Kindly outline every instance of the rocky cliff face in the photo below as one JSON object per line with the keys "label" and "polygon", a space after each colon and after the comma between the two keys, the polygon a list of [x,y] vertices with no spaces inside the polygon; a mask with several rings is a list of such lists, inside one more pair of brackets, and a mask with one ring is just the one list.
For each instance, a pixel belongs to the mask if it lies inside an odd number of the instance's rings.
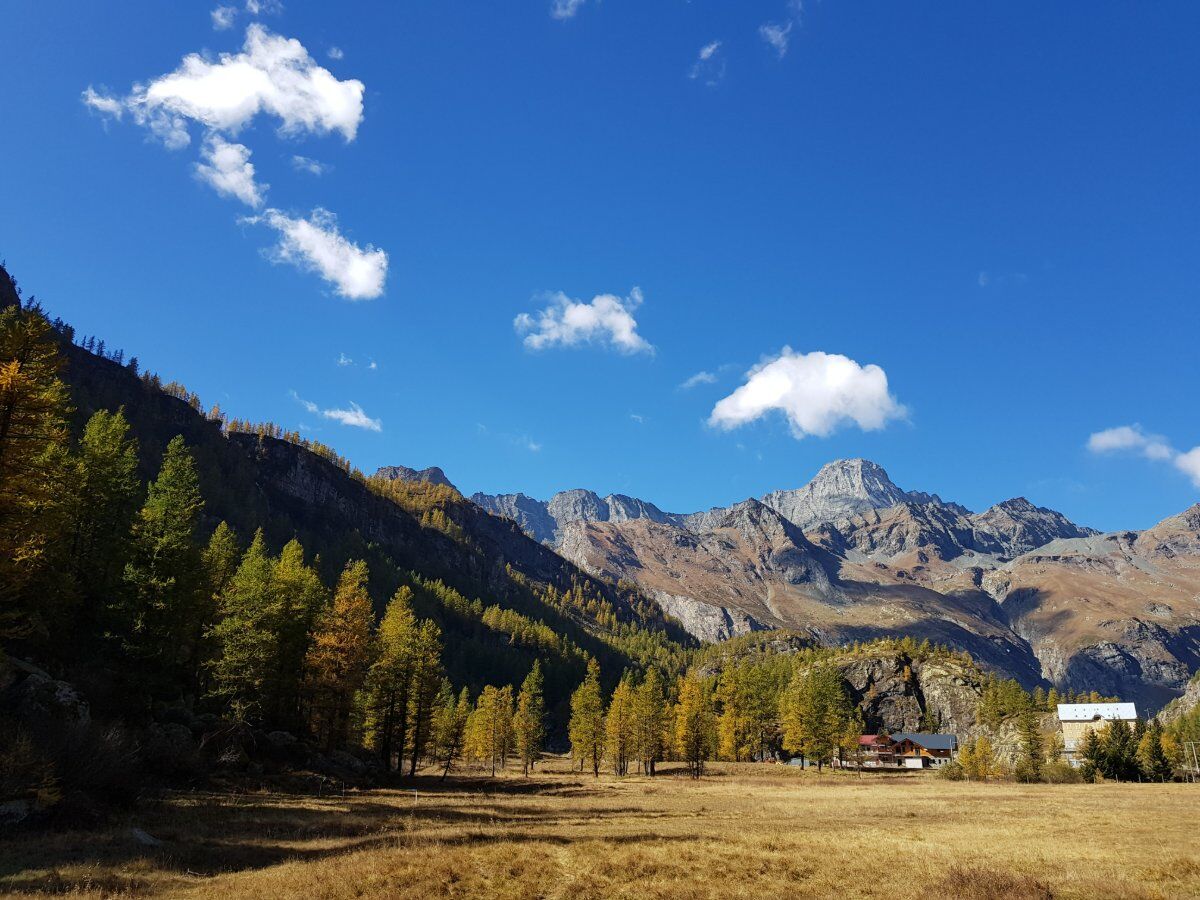
{"label": "rocky cliff face", "polygon": [[665,513],[653,504],[624,495],[612,494],[602,498],[592,490],[574,489],[555,494],[549,501],[539,501],[522,494],[491,495],[476,493],[470,499],[477,505],[493,514],[512,519],[528,534],[536,540],[557,547],[562,544],[568,526],[578,523],[601,522],[623,522],[644,519],[655,522],[676,522],[681,518]]}
{"label": "rocky cliff face", "polygon": [[374,476],[382,479],[434,484],[450,487],[455,487],[448,479],[442,469],[436,466],[418,470],[403,466],[402,465],[380,467],[376,472]]}

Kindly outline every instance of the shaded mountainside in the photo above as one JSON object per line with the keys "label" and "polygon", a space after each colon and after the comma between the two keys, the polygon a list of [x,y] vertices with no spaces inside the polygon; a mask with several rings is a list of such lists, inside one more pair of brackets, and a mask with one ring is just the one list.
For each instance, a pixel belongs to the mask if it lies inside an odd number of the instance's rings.
{"label": "shaded mountainside", "polygon": [[[264,434],[226,433],[195,404],[183,400],[115,362],[65,342],[63,376],[70,390],[77,430],[98,409],[123,409],[138,443],[143,478],[156,472],[168,440],[180,433],[195,454],[209,527],[225,519],[246,542],[257,527],[263,529],[269,546],[279,547],[295,536],[311,554],[318,554],[323,577],[331,583],[348,559],[364,558],[370,566],[372,595],[379,608],[402,582],[415,586],[418,613],[436,619],[446,634],[445,661],[455,682],[478,688],[485,683],[520,681],[537,657],[548,667],[547,690],[552,704],[565,701],[565,692],[582,678],[585,652],[599,658],[607,679],[615,681],[623,667],[675,656],[694,640],[635,590],[620,588],[587,574],[504,519],[493,516],[461,497],[435,468],[414,474],[416,483],[393,491],[385,481],[375,488],[348,467],[294,443]],[[540,622],[559,638],[556,647],[529,636]],[[468,604],[448,605],[437,581],[462,594]],[[488,605],[518,614],[523,619],[483,614]]]}
{"label": "shaded mountainside", "polygon": [[[978,514],[931,494],[900,490],[879,466],[863,459],[826,464],[808,485],[728,507],[686,515],[667,513],[641,500],[622,506],[642,513],[616,517],[610,500],[581,504],[579,497],[600,498],[590,492],[572,491],[544,503],[522,497],[524,513],[543,522],[536,535],[591,573],[638,584],[696,636],[713,641],[763,628],[790,627],[835,643],[892,635],[910,635],[964,649],[985,664],[1017,677],[1028,686],[1048,681],[1065,690],[1095,690],[1137,701],[1151,711],[1178,694],[1200,662],[1200,513],[1193,509],[1143,533],[1100,535],[1024,498],[1009,499]],[[476,495],[477,502],[505,516],[498,499]]]}

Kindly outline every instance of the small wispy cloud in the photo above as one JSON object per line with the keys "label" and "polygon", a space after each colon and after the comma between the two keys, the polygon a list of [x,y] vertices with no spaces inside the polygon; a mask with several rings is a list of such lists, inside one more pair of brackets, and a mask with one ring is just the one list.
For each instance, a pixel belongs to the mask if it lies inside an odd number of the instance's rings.
{"label": "small wispy cloud", "polygon": [[327,51],[328,58],[335,61],[341,61],[344,57],[344,52],[339,46],[330,46]]}
{"label": "small wispy cloud", "polygon": [[339,354],[336,362],[339,367],[344,367],[353,366],[354,360],[347,356],[344,352]]}
{"label": "small wispy cloud", "polygon": [[348,408],[330,408],[322,409],[317,404],[302,397],[293,389],[290,393],[291,398],[298,403],[308,412],[350,427],[354,427],[375,432],[382,432],[382,423],[380,419],[370,417],[359,404],[351,401]]}
{"label": "small wispy cloud", "polygon": [[1178,451],[1165,437],[1145,431],[1140,424],[1136,424],[1119,426],[1096,432],[1090,435],[1086,446],[1091,453],[1102,455],[1116,453],[1133,453],[1149,460],[1168,462],[1191,479],[1194,485],[1200,488],[1200,445],[1188,451]]}
{"label": "small wispy cloud", "polygon": [[629,416],[631,420],[638,424],[643,424],[648,421],[647,417],[641,414],[631,412]]}
{"label": "small wispy cloud", "polygon": [[378,365],[376,361],[371,360],[368,365],[368,370],[374,371],[378,369]]}
{"label": "small wispy cloud", "polygon": [[314,159],[301,155],[293,155],[291,158],[291,164],[294,170],[307,174],[316,176],[320,176],[329,171],[333,167]]}
{"label": "small wispy cloud", "polygon": [[789,0],[786,7],[785,16],[783,22],[768,22],[761,25],[758,30],[759,36],[767,45],[773,49],[779,59],[783,59],[787,54],[793,29],[798,27],[802,24],[803,10],[802,0]]}
{"label": "small wispy cloud", "polygon": [[214,29],[219,31],[223,30],[227,30],[232,27],[236,18],[238,11],[236,7],[232,6],[223,5],[215,8],[210,12],[211,21]]}
{"label": "small wispy cloud", "polygon": [[557,20],[565,20],[573,18],[579,11],[587,0],[553,0],[550,9],[550,13],[551,17]]}
{"label": "small wispy cloud", "polygon": [[702,370],[685,379],[678,387],[682,390],[689,390],[703,384],[711,384],[717,382],[717,375],[711,372]]}
{"label": "small wispy cloud", "polygon": [[478,435],[492,439],[497,439],[512,446],[534,453],[540,452],[543,448],[543,444],[524,433],[515,433],[504,431],[494,431],[482,422],[477,422],[476,431]]}
{"label": "small wispy cloud", "polygon": [[701,47],[688,75],[691,80],[701,81],[709,87],[715,87],[724,78],[726,70],[724,55],[722,51],[722,41],[715,40]]}

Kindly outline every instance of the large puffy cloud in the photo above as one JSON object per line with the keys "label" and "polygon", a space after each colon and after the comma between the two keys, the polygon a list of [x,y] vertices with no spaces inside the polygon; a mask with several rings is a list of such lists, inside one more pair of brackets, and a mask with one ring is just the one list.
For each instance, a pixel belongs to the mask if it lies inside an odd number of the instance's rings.
{"label": "large puffy cloud", "polygon": [[188,122],[198,123],[208,130],[234,135],[260,113],[278,118],[282,134],[339,132],[348,140],[353,140],[363,117],[363,82],[354,79],[340,80],[315,62],[300,41],[273,34],[257,22],[248,26],[242,52],[222,54],[214,61],[196,53],[186,55],[177,69],[146,84],[137,84],[126,98],[117,98],[100,94],[90,87],[84,92],[83,101],[95,110],[116,115],[126,111],[174,150],[189,144]]}
{"label": "large puffy cloud", "polygon": [[340,80],[316,63],[298,40],[281,37],[257,23],[248,26],[242,53],[220,55],[215,62],[193,53],[185,57],[178,69],[143,86],[138,85],[124,103],[138,119],[160,134],[175,135],[179,118],[195,121],[210,129],[235,134],[261,112],[277,118],[284,134],[340,132],[347,140],[353,140],[363,117],[363,82],[354,79]]}
{"label": "large puffy cloud", "polygon": [[340,233],[335,215],[318,207],[306,218],[293,218],[276,209],[267,209],[261,215],[243,220],[249,223],[268,225],[279,233],[280,239],[271,254],[273,260],[292,264],[315,273],[335,287],[338,294],[350,300],[370,299],[383,294],[389,260],[386,252],[371,245],[361,248]]}
{"label": "large puffy cloud", "polygon": [[589,303],[573,300],[560,291],[551,295],[549,305],[534,316],[524,312],[515,318],[514,326],[519,333],[524,334],[524,345],[533,351],[555,346],[569,347],[590,343],[611,347],[625,353],[653,352],[654,347],[637,333],[637,323],[632,313],[643,301],[642,291],[635,286],[626,299],[609,294],[596,295]]}
{"label": "large puffy cloud", "polygon": [[213,187],[220,195],[233,197],[254,208],[261,207],[266,186],[256,183],[254,166],[250,161],[250,150],[242,144],[229,142],[214,134],[207,138],[200,153],[204,162],[196,164],[196,175]]}
{"label": "large puffy cloud", "polygon": [[882,429],[890,420],[905,416],[905,409],[889,391],[887,377],[883,369],[873,364],[863,366],[846,356],[821,352],[797,353],[786,346],[779,356],[768,359],[751,369],[744,384],[715,405],[709,419],[710,426],[731,429],[756,420],[773,411],[781,411],[787,419],[795,437],[827,436],[844,424],[852,423],[865,430]]}
{"label": "large puffy cloud", "polygon": [[1089,436],[1087,447],[1092,453],[1105,454],[1118,452],[1135,453],[1153,461],[1167,461],[1190,478],[1194,485],[1200,488],[1200,445],[1185,452],[1178,451],[1164,437],[1148,433],[1138,424],[1115,427],[1096,432]]}

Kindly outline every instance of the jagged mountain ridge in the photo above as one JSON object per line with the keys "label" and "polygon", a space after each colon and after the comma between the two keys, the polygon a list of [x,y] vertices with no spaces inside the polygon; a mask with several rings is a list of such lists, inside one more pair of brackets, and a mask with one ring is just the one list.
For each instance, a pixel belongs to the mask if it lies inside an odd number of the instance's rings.
{"label": "jagged mountain ridge", "polygon": [[[519,494],[522,516],[540,523],[537,536],[590,573],[636,583],[696,636],[713,641],[760,628],[791,627],[833,642],[900,634],[925,637],[970,651],[977,659],[1032,684],[1047,681],[1063,688],[1101,690],[1156,708],[1179,693],[1200,662],[1200,511],[1190,510],[1146,531],[1102,535],[1018,496],[977,513],[928,493],[899,489],[880,466],[865,460],[843,460],[828,464],[804,487],[693,514],[670,514],[649,503],[571,490],[542,503]],[[480,494],[471,499],[503,516],[509,500]]]}

